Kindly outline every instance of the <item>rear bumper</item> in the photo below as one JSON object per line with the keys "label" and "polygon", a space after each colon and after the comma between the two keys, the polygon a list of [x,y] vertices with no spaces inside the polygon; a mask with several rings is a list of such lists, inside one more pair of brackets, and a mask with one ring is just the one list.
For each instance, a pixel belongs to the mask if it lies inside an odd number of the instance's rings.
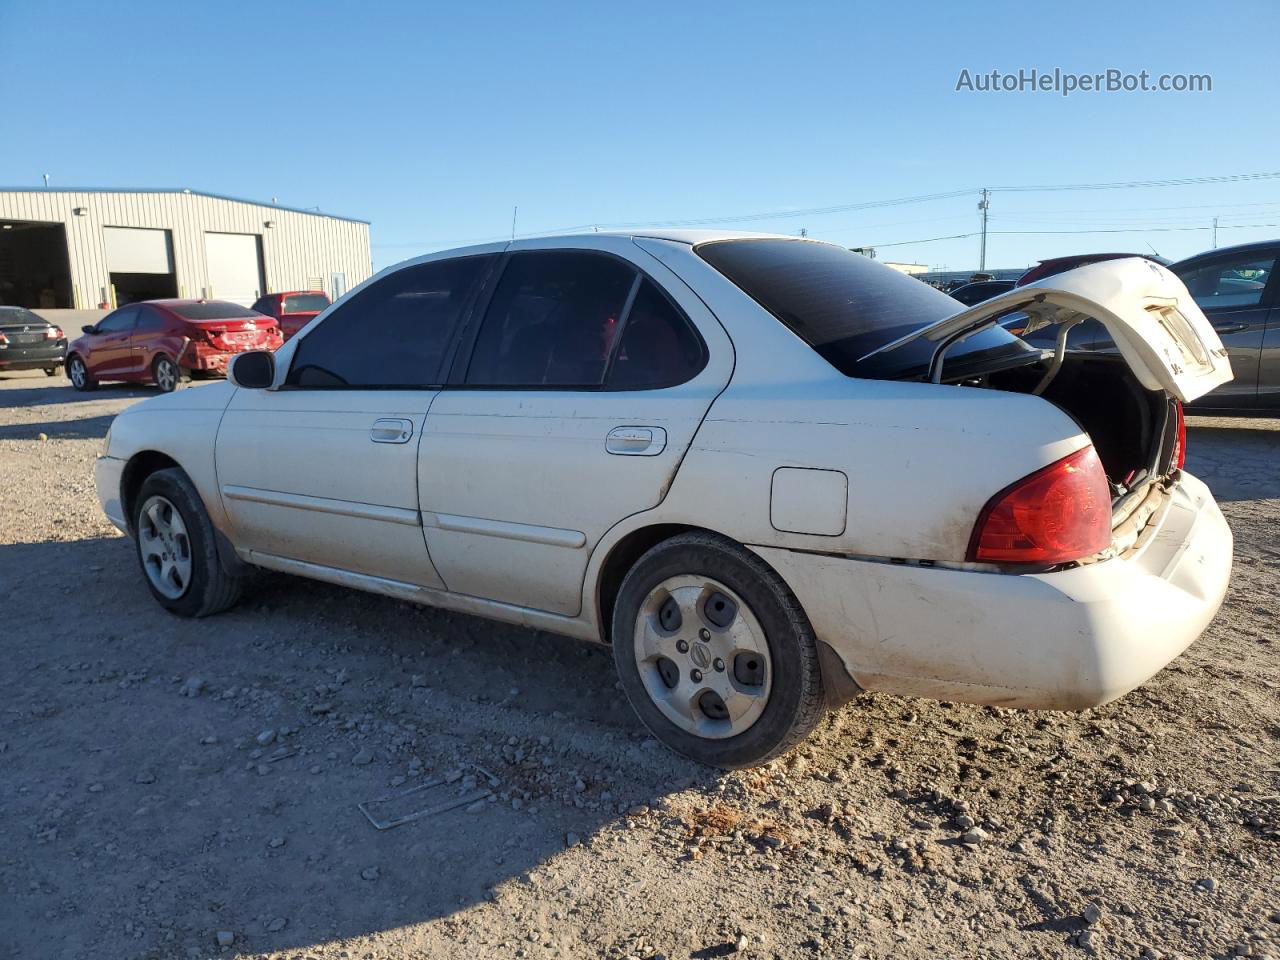
{"label": "rear bumper", "polygon": [[0,349],[0,370],[20,370],[41,369],[60,366],[64,362],[66,354],[66,341],[59,341],[49,346],[41,345],[28,347],[10,346]]}
{"label": "rear bumper", "polygon": [[1145,682],[1197,639],[1218,611],[1227,590],[1232,558],[1232,535],[1206,485],[1186,474],[1136,548],[1120,558],[1070,570],[1045,574],[1011,575],[879,563],[757,547],[787,581],[808,614],[818,637],[831,646],[863,689],[948,700],[1037,709],[1083,709],[1111,701]]}

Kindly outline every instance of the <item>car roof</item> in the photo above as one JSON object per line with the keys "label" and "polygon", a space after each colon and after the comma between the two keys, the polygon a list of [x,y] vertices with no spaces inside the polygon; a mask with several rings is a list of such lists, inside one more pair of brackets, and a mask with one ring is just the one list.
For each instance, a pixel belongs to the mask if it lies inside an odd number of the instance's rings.
{"label": "car roof", "polygon": [[1241,253],[1264,252],[1270,252],[1280,248],[1280,238],[1270,240],[1256,241],[1224,247],[1219,247],[1195,254],[1178,261],[1175,265],[1180,265],[1204,259],[1214,258],[1224,255],[1232,255]]}

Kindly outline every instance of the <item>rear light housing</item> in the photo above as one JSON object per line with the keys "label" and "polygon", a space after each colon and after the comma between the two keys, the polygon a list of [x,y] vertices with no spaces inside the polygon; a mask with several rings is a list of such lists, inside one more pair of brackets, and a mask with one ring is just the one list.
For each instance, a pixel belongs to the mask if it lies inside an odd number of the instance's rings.
{"label": "rear light housing", "polygon": [[1106,475],[1092,444],[1016,482],[995,495],[981,511],[971,537],[967,559],[973,562],[1012,565],[1053,566],[1097,554],[1111,544],[1111,497]]}
{"label": "rear light housing", "polygon": [[45,330],[45,339],[56,340],[64,339],[65,335],[59,327],[53,326]]}
{"label": "rear light housing", "polygon": [[1174,448],[1171,460],[1172,467],[1180,470],[1185,467],[1186,457],[1186,427],[1184,410],[1181,402],[1174,400],[1174,410],[1176,422],[1176,431]]}

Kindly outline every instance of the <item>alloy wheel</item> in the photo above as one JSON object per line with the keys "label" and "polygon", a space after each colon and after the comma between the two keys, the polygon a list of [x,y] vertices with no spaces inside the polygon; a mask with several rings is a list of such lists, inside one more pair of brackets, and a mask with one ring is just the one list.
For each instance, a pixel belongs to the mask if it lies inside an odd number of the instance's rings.
{"label": "alloy wheel", "polygon": [[149,580],[155,589],[168,599],[179,599],[191,584],[193,568],[190,539],[183,518],[172,502],[162,496],[154,495],[145,502],[139,515],[138,544],[143,567]]}

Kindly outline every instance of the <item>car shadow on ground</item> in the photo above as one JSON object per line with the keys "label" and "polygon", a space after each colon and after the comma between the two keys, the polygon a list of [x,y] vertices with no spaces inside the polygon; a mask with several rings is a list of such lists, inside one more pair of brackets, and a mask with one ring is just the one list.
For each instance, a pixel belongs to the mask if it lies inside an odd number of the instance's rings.
{"label": "car shadow on ground", "polygon": [[[0,814],[9,836],[0,874],[11,912],[5,933],[16,955],[80,956],[92,952],[109,917],[130,916],[137,954],[213,955],[217,931],[234,933],[236,951],[290,950],[446,917],[486,898],[496,885],[522,878],[566,849],[566,837],[626,828],[620,810],[711,781],[715,773],[664,752],[642,729],[618,689],[608,649],[285,576],[262,575],[237,609],[195,622],[164,613],[144,586],[128,539],[99,539],[0,546],[0,582],[10,587],[0,645],[6,775],[0,779]],[[379,832],[356,805],[454,772],[464,777],[432,793],[432,803],[458,794],[470,781],[498,797]]]}
{"label": "car shadow on ground", "polygon": [[112,422],[115,418],[115,413],[93,417],[85,417],[68,420],[12,424],[0,426],[0,440],[38,440],[42,433],[49,439],[101,439],[105,436]]}
{"label": "car shadow on ground", "polygon": [[102,383],[93,391],[77,391],[64,377],[28,379],[30,386],[16,387],[7,384],[21,382],[17,377],[7,378],[0,374],[0,407],[40,406],[57,404],[94,402],[108,400],[143,398],[156,395],[159,391],[153,386],[130,383]]}
{"label": "car shadow on ground", "polygon": [[1193,418],[1187,422],[1187,470],[1208,484],[1217,501],[1229,501],[1280,498],[1280,420],[1252,419],[1198,421]]}

